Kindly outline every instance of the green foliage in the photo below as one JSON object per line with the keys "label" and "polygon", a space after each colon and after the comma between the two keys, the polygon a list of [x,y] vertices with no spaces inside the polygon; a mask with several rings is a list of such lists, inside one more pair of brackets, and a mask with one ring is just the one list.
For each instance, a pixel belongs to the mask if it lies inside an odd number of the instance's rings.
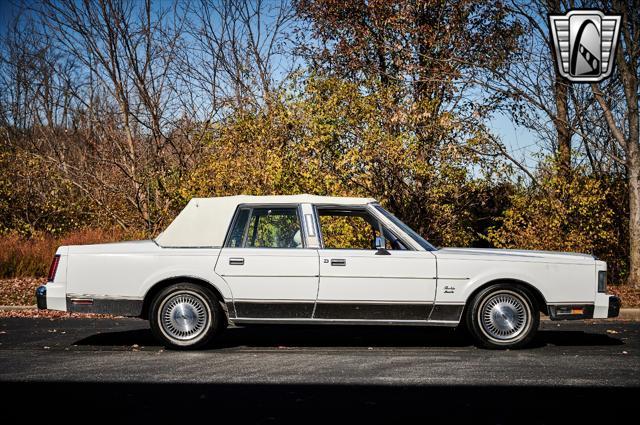
{"label": "green foliage", "polygon": [[[544,158],[537,173],[538,186],[514,182],[503,153],[486,129],[486,120],[507,97],[517,119],[523,112],[552,144],[559,141],[540,116],[527,115],[520,99],[543,104],[550,88],[544,82],[519,90],[517,82],[529,79],[528,70],[518,65],[527,54],[525,24],[503,2],[459,0],[444,2],[298,0],[292,3],[300,25],[298,47],[310,61],[293,79],[275,61],[291,59],[288,41],[289,4],[263,6],[287,21],[264,29],[269,52],[253,44],[250,28],[261,23],[261,5],[245,23],[236,19],[245,12],[241,1],[218,9],[208,2],[198,3],[189,17],[189,31],[182,35],[183,20],[161,19],[152,39],[142,35],[145,13],[110,32],[102,25],[128,14],[117,5],[97,13],[88,2],[66,2],[61,7],[69,13],[46,13],[33,21],[57,32],[61,39],[79,41],[61,46],[44,31],[10,32],[4,44],[7,56],[0,64],[3,87],[0,96],[0,276],[44,275],[56,245],[108,240],[112,237],[89,234],[104,228],[127,228],[126,237],[154,237],[193,196],[302,193],[374,197],[437,246],[489,246],[590,252],[607,261],[614,282],[628,274],[629,242],[629,198],[621,165],[611,176],[603,175],[612,140],[608,132],[601,133],[602,117],[587,107],[578,120],[604,148],[594,146],[596,175],[583,168],[560,174],[552,159]],[[289,243],[296,230],[284,221],[260,228],[259,243],[270,246]],[[206,36],[210,22],[229,27],[238,44]],[[507,81],[496,81],[497,90],[480,97],[477,82],[484,73]],[[330,242],[337,246],[371,243],[356,227],[345,239]],[[104,62],[83,60],[89,50],[98,55],[104,43],[114,47]],[[101,75],[106,68],[124,77],[86,80],[83,75]],[[327,230],[343,231],[350,224],[336,220]],[[95,22],[74,22],[77,15],[102,17]],[[136,45],[149,47],[150,55],[137,56]],[[193,41],[200,57],[191,59]],[[56,1],[42,9],[56,12]],[[200,44],[190,34],[204,34]],[[277,234],[282,226],[286,237]]]}
{"label": "green foliage", "polygon": [[249,233],[247,246],[252,247],[285,248],[295,248],[297,245],[294,239],[295,234],[300,232],[300,227],[295,210],[291,211],[280,211],[276,210],[272,213],[264,214],[253,214],[249,223]]}
{"label": "green foliage", "polygon": [[[471,128],[452,113],[437,113],[431,102],[397,101],[403,98],[403,92],[398,88],[381,89],[374,92],[363,92],[359,85],[334,78],[314,76],[301,82],[302,90],[283,93],[266,107],[258,111],[238,111],[231,120],[212,129],[208,134],[209,148],[206,157],[192,173],[180,192],[184,201],[194,196],[215,196],[241,193],[254,194],[282,194],[302,192],[333,195],[373,196],[437,244],[469,245],[480,240],[470,224],[474,219],[468,208],[476,203],[472,195],[493,184],[490,180],[471,177],[472,166],[487,170],[497,169],[496,164],[474,154],[474,150],[488,143],[484,134],[476,128]],[[425,115],[431,117],[426,126],[424,119]]]}
{"label": "green foliage", "polygon": [[[618,206],[626,205],[624,180],[592,176],[584,168],[575,169],[569,179],[559,172],[552,159],[543,159],[537,175],[539,186],[511,183],[504,163],[476,152],[490,152],[492,147],[485,129],[449,112],[439,112],[432,101],[412,101],[401,88],[392,86],[374,91],[363,90],[360,85],[332,77],[316,76],[294,81],[292,90],[281,92],[261,108],[236,110],[225,120],[210,126],[204,134],[206,149],[187,175],[159,176],[166,198],[156,200],[161,220],[168,222],[191,197],[245,194],[290,194],[303,192],[324,195],[373,196],[437,246],[492,246],[504,248],[542,249],[593,253],[608,262],[613,281],[620,281],[626,272],[626,213]],[[101,226],[105,219],[103,208],[93,204],[67,180],[40,159],[16,152],[3,151],[0,157],[0,213],[3,236],[0,276],[44,275],[56,244],[63,242],[49,235],[65,235],[80,227]],[[262,226],[260,237],[264,244],[276,244],[274,226]],[[369,244],[368,240],[335,241],[336,246],[358,243]],[[109,208],[122,210],[127,206],[115,198]],[[79,243],[111,239],[107,237],[80,238]],[[133,228],[142,237],[149,230]],[[333,223],[343,230],[347,223]]]}
{"label": "green foliage", "polygon": [[544,166],[538,171],[539,185],[530,187],[522,186],[510,197],[511,206],[505,210],[500,225],[489,229],[488,240],[497,248],[512,248],[590,253],[610,263],[611,281],[619,283],[623,280],[623,267],[620,263],[619,253],[622,248],[615,206],[610,203],[615,187],[608,185],[606,181],[589,174],[585,169],[579,167],[574,169],[570,176],[564,176],[552,159],[547,159]]}
{"label": "green foliage", "polygon": [[0,150],[0,219],[0,234],[11,232],[26,236],[31,236],[40,231],[54,235],[60,235],[88,223],[91,214],[87,209],[90,204],[86,202],[71,183],[61,177],[49,164],[38,158],[20,151]]}
{"label": "green foliage", "polygon": [[322,236],[325,248],[334,249],[372,249],[372,241],[375,236],[375,229],[366,221],[362,217],[354,216],[342,216],[320,215],[319,219],[322,232]]}

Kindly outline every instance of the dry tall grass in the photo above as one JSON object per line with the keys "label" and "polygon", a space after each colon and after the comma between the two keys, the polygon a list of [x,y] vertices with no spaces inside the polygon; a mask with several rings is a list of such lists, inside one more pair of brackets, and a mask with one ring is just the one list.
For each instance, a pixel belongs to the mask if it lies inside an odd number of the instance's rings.
{"label": "dry tall grass", "polygon": [[75,231],[60,237],[54,237],[50,235],[41,235],[27,239],[17,235],[10,234],[0,236],[0,278],[29,277],[46,277],[53,256],[58,246],[99,243],[131,239],[133,235],[128,235],[120,229],[101,229],[91,228]]}

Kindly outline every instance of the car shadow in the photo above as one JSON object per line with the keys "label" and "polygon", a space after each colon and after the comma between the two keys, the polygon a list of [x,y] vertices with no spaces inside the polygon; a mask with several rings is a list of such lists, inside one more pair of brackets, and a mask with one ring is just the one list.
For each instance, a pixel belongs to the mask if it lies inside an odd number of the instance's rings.
{"label": "car shadow", "polygon": [[552,330],[540,330],[528,348],[543,347],[548,345],[561,346],[610,346],[625,345],[621,339],[610,336],[606,334],[580,331]]}
{"label": "car shadow", "polygon": [[[474,343],[470,336],[464,331],[451,328],[356,326],[346,326],[334,327],[303,325],[292,326],[252,325],[253,326],[230,327],[204,349],[219,349],[241,347],[268,348],[289,348],[298,347],[333,348],[337,347],[346,348],[420,348],[439,347],[448,348],[473,347]],[[540,348],[548,345],[561,346],[609,346],[625,344],[622,340],[606,334],[571,330],[540,330],[528,348]],[[114,347],[134,345],[148,347],[161,346],[148,328],[113,332],[105,332],[89,336],[75,342],[74,345],[83,346]]]}

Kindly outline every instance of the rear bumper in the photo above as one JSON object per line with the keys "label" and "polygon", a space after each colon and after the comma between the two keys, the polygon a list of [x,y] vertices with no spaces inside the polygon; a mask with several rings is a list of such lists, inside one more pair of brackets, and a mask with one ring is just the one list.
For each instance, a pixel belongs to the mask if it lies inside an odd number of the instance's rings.
{"label": "rear bumper", "polygon": [[[65,305],[61,308],[58,304],[58,297],[52,297],[51,293],[48,294],[47,286],[42,285],[36,289],[37,308],[42,310],[47,309],[57,310],[81,313],[90,313],[109,314],[123,316],[139,317],[142,312],[143,300],[131,299],[94,298],[85,296],[68,296],[64,297]],[[55,305],[48,305],[47,298]]]}
{"label": "rear bumper", "polygon": [[36,295],[37,305],[38,309],[47,309],[47,290],[46,286],[42,285],[43,286],[39,286],[36,290]]}
{"label": "rear bumper", "polygon": [[619,315],[620,310],[621,306],[621,301],[619,297],[615,296],[610,296],[609,299],[608,316],[606,317],[611,318],[618,317]]}
{"label": "rear bumper", "polygon": [[70,312],[79,313],[108,314],[119,316],[140,317],[142,313],[143,304],[143,300],[139,299],[111,298],[99,297],[95,297],[84,295],[68,295],[66,298],[66,310]]}

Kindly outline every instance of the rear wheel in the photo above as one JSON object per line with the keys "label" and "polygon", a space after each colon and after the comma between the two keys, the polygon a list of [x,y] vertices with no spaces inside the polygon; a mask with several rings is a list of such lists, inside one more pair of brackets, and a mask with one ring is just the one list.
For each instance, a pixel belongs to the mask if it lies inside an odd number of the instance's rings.
{"label": "rear wheel", "polygon": [[466,322],[470,332],[476,341],[483,347],[497,349],[518,348],[527,345],[534,337],[539,325],[539,313],[533,297],[523,286],[508,284],[495,284],[479,292],[474,298],[467,311]]}
{"label": "rear wheel", "polygon": [[174,348],[189,349],[201,347],[208,343],[221,329],[224,323],[222,310],[218,301],[212,292],[201,286],[189,283],[180,283],[168,287],[159,292],[152,302],[149,317],[152,330],[155,336],[169,346]]}

